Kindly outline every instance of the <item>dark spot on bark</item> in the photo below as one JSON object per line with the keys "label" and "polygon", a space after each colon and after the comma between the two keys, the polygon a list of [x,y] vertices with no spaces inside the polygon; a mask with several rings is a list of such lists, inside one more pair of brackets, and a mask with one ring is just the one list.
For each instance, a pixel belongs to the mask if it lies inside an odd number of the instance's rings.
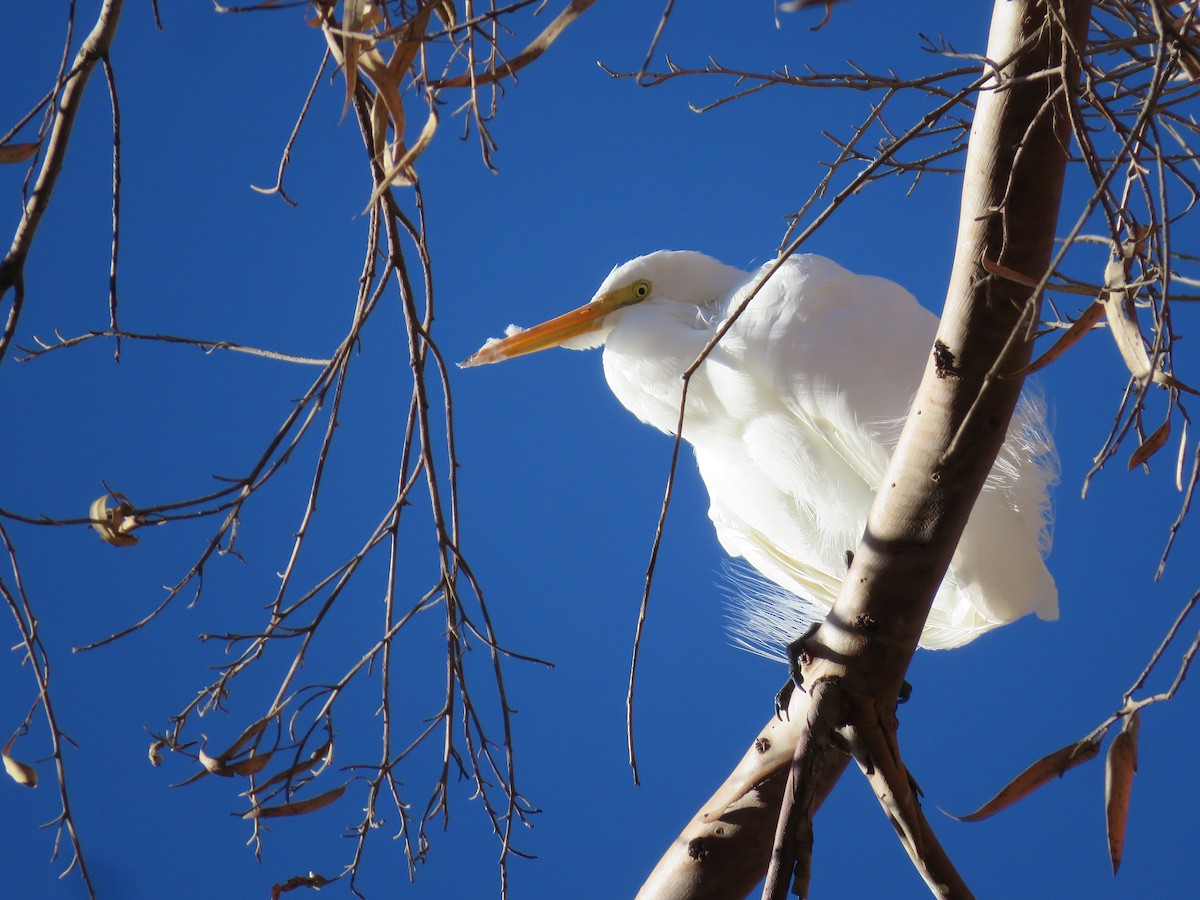
{"label": "dark spot on bark", "polygon": [[877,627],[877,622],[872,616],[864,614],[856,617],[854,624],[855,629],[861,632],[867,632],[874,631]]}
{"label": "dark spot on bark", "polygon": [[757,752],[761,754],[766,752],[771,748],[771,743],[769,739],[761,737],[756,739],[754,746]]}
{"label": "dark spot on bark", "polygon": [[709,851],[702,838],[696,838],[689,842],[687,849],[688,854],[691,858],[702,862],[707,858]]}
{"label": "dark spot on bark", "polygon": [[956,356],[944,342],[939,339],[935,341],[933,353],[937,378],[957,377],[962,373],[957,364]]}

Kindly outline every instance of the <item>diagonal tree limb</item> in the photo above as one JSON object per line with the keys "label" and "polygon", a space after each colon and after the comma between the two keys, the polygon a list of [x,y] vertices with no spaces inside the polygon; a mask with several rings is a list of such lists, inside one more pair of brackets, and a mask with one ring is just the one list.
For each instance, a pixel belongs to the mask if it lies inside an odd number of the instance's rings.
{"label": "diagonal tree limb", "polygon": [[[804,679],[811,693],[792,697],[792,721],[816,720],[839,693],[815,686],[834,681],[853,702],[842,735],[876,771],[887,770],[881,784],[891,793],[907,778],[894,736],[895,704],[927,615],[973,505],[1003,441],[1023,382],[1012,375],[1029,361],[1032,346],[1029,323],[1036,320],[1038,298],[1028,288],[986,272],[984,258],[1016,271],[1045,272],[1050,265],[1070,135],[1066,101],[1077,80],[1078,65],[1068,48],[1084,44],[1091,0],[1000,0],[995,5],[987,55],[989,60],[1009,60],[980,94],[967,157],[956,254],[937,339],[955,355],[951,378],[930,358],[920,390],[871,511],[868,524],[834,609],[805,646]],[[682,848],[677,840],[643,888],[642,897],[742,897],[752,889],[740,868],[723,870],[718,863],[724,857],[710,849],[711,865],[688,868],[670,861]],[[916,851],[918,866],[934,890],[947,896],[969,896],[909,798],[889,802],[889,815],[902,815],[906,843]],[[799,780],[813,776],[823,749],[814,741],[814,752],[801,754]],[[783,811],[788,833],[812,811],[789,801]],[[775,810],[767,803],[750,808],[730,805],[746,815],[740,828],[750,831],[750,817],[771,817]],[[775,866],[763,896],[779,896],[787,865]],[[759,772],[763,778],[777,777],[777,760]],[[754,784],[754,776],[742,773],[741,783]],[[677,872],[674,884],[660,872]]]}
{"label": "diagonal tree limb", "polygon": [[116,31],[124,0],[105,0],[92,30],[84,40],[66,77],[56,104],[54,123],[47,141],[41,168],[18,225],[10,248],[0,263],[0,299],[12,289],[13,294],[8,315],[0,335],[0,362],[4,356],[14,336],[24,302],[23,268],[39,224],[47,208],[64,161],[76,116],[80,108],[87,81],[97,64],[107,56]]}
{"label": "diagonal tree limb", "polygon": [[972,894],[936,838],[921,808],[916,784],[901,758],[896,737],[896,721],[894,717],[882,720],[873,718],[876,712],[874,698],[861,695],[850,699],[852,704],[863,704],[861,709],[851,711],[855,756],[918,873],[935,896],[970,898]]}
{"label": "diagonal tree limb", "polygon": [[[639,900],[694,900],[745,896],[759,882],[770,861],[779,810],[785,790],[785,772],[798,745],[809,743],[804,736],[820,734],[820,723],[809,723],[810,694],[795,690],[787,715],[772,718],[755,739],[745,756],[726,781],[692,819],[654,869],[638,893]],[[811,809],[815,812],[837,781],[851,758],[841,751],[834,751],[815,780]]]}
{"label": "diagonal tree limb", "polygon": [[834,733],[850,714],[849,700],[835,681],[826,681],[814,685],[809,692],[812,701],[806,704],[807,717],[797,740],[784,796],[783,807],[789,814],[779,816],[767,877],[771,892],[768,900],[786,900],[788,884],[787,871],[792,871],[791,893],[807,897],[812,868],[813,822],[817,810],[848,763],[848,756],[833,745]]}

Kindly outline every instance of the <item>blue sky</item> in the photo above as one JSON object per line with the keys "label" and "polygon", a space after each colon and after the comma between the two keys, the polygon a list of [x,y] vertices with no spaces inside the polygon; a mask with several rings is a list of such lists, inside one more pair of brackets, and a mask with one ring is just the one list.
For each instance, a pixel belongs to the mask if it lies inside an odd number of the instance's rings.
{"label": "blue sky", "polygon": [[[558,351],[500,366],[452,372],[463,545],[507,647],[555,661],[555,670],[509,662],[505,675],[516,728],[518,784],[541,812],[516,845],[539,859],[511,864],[513,897],[628,897],[767,719],[782,668],[732,648],[724,631],[723,563],[694,466],[682,466],[653,592],[637,697],[641,787],[633,786],[624,756],[624,701],[630,642],[672,446],[623,410],[605,387],[598,355]],[[1062,464],[1051,567],[1060,588],[1061,621],[1023,620],[958,651],[918,654],[909,673],[915,696],[902,711],[901,743],[940,838],[978,896],[1178,896],[1197,883],[1200,763],[1187,749],[1200,736],[1189,696],[1145,711],[1124,866],[1114,880],[1105,853],[1102,765],[1094,762],[984,824],[960,825],[936,811],[967,812],[1035,758],[1084,735],[1113,711],[1196,583],[1195,523],[1186,523],[1165,578],[1151,580],[1179,502],[1170,461],[1126,474],[1123,453],[1079,499],[1082,480],[1107,433],[1126,379],[1109,337],[1095,333],[1039,379],[1052,408]],[[493,126],[500,174],[489,173],[447,109],[433,147],[420,159],[439,310],[434,334],[448,360],[460,360],[511,321],[529,325],[586,301],[612,265],[656,248],[695,248],[747,269],[768,259],[834,152],[821,130],[844,134],[867,113],[867,95],[774,89],[700,116],[689,110],[731,88],[714,80],[680,80],[648,91],[608,77],[594,61],[629,71],[639,65],[660,13],[652,4],[598,3],[504,94]],[[340,122],[342,82],[322,86],[286,178],[297,209],[248,188],[269,183],[324,46],[298,10],[220,17],[206,5],[164,10],[165,32],[156,33],[146,4],[129,4],[113,50],[125,133],[120,319],[127,329],[221,338],[312,356],[327,355],[344,333],[358,284],[369,186],[356,127]],[[195,635],[247,626],[272,595],[303,505],[317,442],[311,437],[244,517],[239,560],[216,560],[195,608],[178,603],[148,629],[102,651],[70,652],[145,615],[205,546],[207,522],[148,530],[137,549],[116,551],[88,530],[9,526],[52,661],[58,718],[79,747],[66,756],[76,818],[102,897],[266,896],[271,884],[309,869],[335,875],[353,850],[340,833],[361,815],[355,790],[319,814],[273,823],[260,865],[250,852],[235,785],[215,779],[172,789],[193,771],[179,758],[151,768],[146,734],[187,702],[225,655]],[[146,504],[189,497],[246,468],[312,379],[312,369],[184,348],[126,344],[120,364],[98,343],[17,365],[10,355],[0,373],[0,506],[29,514],[80,517],[105,482]],[[916,34],[941,32],[962,50],[983,51],[987,16],[948,2],[903,9],[857,2],[813,33],[814,17],[784,16],[777,30],[770,5],[679,7],[662,45],[680,65],[700,67],[709,54],[733,68],[840,68],[846,56],[867,68],[928,71]],[[26,271],[27,307],[18,342],[107,324],[110,120],[103,80],[92,81],[61,183]],[[400,319],[393,298],[367,331],[352,377],[316,534],[323,544],[301,573],[315,580],[359,545],[390,503],[409,387]],[[906,198],[907,183],[877,184],[839,214],[805,248],[903,284],[936,311],[952,260],[959,180],[940,175]],[[926,896],[865,782],[849,772],[818,817],[814,896]],[[361,882],[369,896],[458,897],[495,895],[497,845],[466,783],[453,790],[451,818],[412,885],[388,823],[370,844]],[[47,822],[57,811],[51,766],[34,792],[3,782],[5,888],[14,896],[79,897],[75,876],[58,881]],[[13,122],[49,84],[58,58],[65,2],[30,7],[20,39],[2,38],[0,121]],[[360,653],[382,593],[381,561],[338,604],[337,641],[311,664],[314,679]],[[401,713],[411,730],[436,709],[440,684],[436,627],[404,645]],[[352,697],[337,765],[373,758],[373,686]],[[0,731],[7,736],[33,702],[33,683],[14,652],[3,665]],[[272,688],[263,680],[198,726],[218,744],[233,738]],[[21,168],[0,169],[0,223],[16,223]],[[409,594],[427,586],[427,534],[414,526]],[[41,719],[17,752],[32,761],[48,749]],[[401,776],[422,804],[431,758]],[[1176,649],[1152,684],[1163,688],[1175,671]],[[1186,335],[1195,313],[1181,309],[1175,327]],[[96,3],[80,3],[80,22],[90,25]]]}

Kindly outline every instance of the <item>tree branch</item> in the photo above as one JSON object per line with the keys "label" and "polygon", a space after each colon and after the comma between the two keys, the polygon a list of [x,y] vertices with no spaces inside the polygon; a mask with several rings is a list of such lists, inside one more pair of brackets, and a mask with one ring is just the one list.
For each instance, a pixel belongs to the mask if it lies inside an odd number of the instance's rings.
{"label": "tree branch", "polygon": [[[806,643],[802,663],[808,694],[794,696],[789,715],[803,722],[837,719],[839,710],[823,709],[829,703],[847,704],[848,712],[840,733],[867,771],[888,770],[887,787],[895,789],[897,772],[904,772],[894,731],[896,699],[934,597],[1004,437],[1021,389],[1022,378],[1011,376],[1029,361],[1040,295],[1027,287],[987,273],[983,258],[1021,272],[1043,273],[1050,267],[1070,131],[1066,103],[1079,66],[1068,46],[1083,46],[1091,0],[1057,0],[1054,10],[1038,0],[1001,0],[995,4],[987,57],[992,76],[980,94],[967,157],[956,254],[937,340],[954,354],[955,366],[950,377],[931,354],[921,386],[873,506],[841,594],[829,617]],[[735,897],[749,892],[745,877],[713,865],[695,867],[669,890],[647,882],[642,897]],[[908,806],[904,831],[924,876],[949,888],[949,896],[969,896],[922,819],[904,801],[887,811]],[[792,777],[800,785],[812,778],[830,743],[816,734]],[[784,798],[786,820],[802,822],[811,812],[808,796]],[[774,818],[774,805],[740,806],[736,806],[745,818]],[[778,865],[763,896],[779,896],[788,865]],[[682,869],[669,859],[681,852],[678,839],[655,871]],[[778,771],[778,758],[747,783],[760,785]],[[786,807],[804,806],[793,820]],[[718,861],[726,857],[711,851],[708,858]],[[1064,22],[1072,40],[1063,39]]]}
{"label": "tree branch", "polygon": [[38,227],[48,205],[63,164],[74,124],[88,79],[98,62],[107,57],[119,20],[124,0],[105,0],[92,30],[82,44],[63,85],[41,168],[18,225],[10,249],[0,264],[0,297],[13,290],[12,304],[0,338],[0,362],[4,356],[16,330],[24,302],[23,268]]}

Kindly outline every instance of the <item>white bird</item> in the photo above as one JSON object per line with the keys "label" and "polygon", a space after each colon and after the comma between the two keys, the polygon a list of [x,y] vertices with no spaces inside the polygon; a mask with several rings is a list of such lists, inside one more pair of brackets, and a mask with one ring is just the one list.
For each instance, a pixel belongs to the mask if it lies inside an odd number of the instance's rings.
{"label": "white bird", "polygon": [[[742,590],[732,619],[736,640],[748,649],[775,657],[815,619],[823,617],[838,596],[850,550],[856,547],[932,347],[938,320],[899,285],[878,277],[856,275],[818,255],[799,255],[784,261],[690,379],[683,429],[710,497],[710,516],[722,547],[783,590]],[[505,339],[491,339],[462,366],[490,363],[556,346],[580,350],[604,345],[603,362],[608,384],[620,402],[642,421],[672,435],[677,427],[683,374],[768,268],[752,275],[691,251],[658,251],[615,267],[587,305],[525,331],[510,325]],[[1000,454],[973,511],[923,631],[921,647],[950,649],[1033,611],[1044,619],[1057,619],[1057,592],[1043,559],[1049,547],[1049,484],[1055,479],[1057,459],[1045,427],[1043,403],[1027,397],[1020,404]]]}

